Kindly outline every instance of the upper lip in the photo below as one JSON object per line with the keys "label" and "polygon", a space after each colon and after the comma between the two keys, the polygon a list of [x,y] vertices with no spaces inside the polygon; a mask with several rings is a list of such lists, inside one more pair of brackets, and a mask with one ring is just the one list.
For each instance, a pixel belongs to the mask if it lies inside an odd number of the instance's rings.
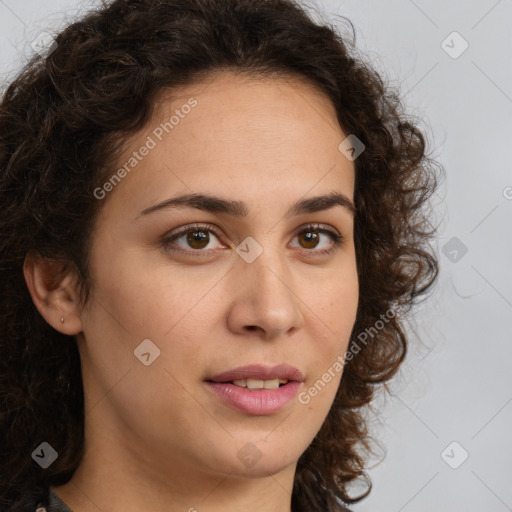
{"label": "upper lip", "polygon": [[235,380],[251,378],[260,380],[285,379],[293,381],[304,382],[304,376],[301,371],[296,368],[286,364],[284,364],[273,366],[268,366],[261,364],[253,364],[235,368],[209,378],[207,380],[215,382],[229,382]]}

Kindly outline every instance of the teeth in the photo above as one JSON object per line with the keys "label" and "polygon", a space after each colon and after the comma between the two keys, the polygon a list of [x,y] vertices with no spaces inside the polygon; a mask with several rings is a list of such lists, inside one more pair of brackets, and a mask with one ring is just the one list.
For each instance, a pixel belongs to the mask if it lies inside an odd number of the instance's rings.
{"label": "teeth", "polygon": [[267,380],[263,382],[263,385],[264,389],[275,389],[279,388],[279,379],[274,379],[270,380]]}
{"label": "teeth", "polygon": [[262,389],[264,386],[264,382],[266,381],[255,379],[247,379],[247,388],[251,389],[249,390],[258,389]]}
{"label": "teeth", "polygon": [[244,379],[234,380],[232,383],[240,387],[246,387],[251,390],[266,389],[270,390],[279,388],[279,384],[286,384],[288,381],[288,379],[282,379],[274,378],[276,379],[264,380],[254,379],[248,378],[250,379]]}

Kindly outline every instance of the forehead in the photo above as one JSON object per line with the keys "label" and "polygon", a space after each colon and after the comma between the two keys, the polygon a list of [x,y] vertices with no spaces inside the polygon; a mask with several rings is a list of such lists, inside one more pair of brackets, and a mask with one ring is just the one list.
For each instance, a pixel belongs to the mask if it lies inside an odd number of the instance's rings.
{"label": "forehead", "polygon": [[220,196],[236,194],[243,200],[261,193],[263,198],[270,198],[269,194],[302,196],[315,187],[322,188],[311,192],[341,191],[348,196],[352,195],[354,179],[354,165],[337,149],[346,136],[337,121],[334,107],[328,98],[311,84],[293,77],[250,77],[224,72],[214,74],[199,82],[170,91],[163,91],[155,98],[152,116],[145,128],[125,142],[122,154],[116,163],[119,168],[136,159],[134,153],[146,146],[151,147],[116,188],[115,193],[120,198],[144,208],[143,202],[160,200],[173,193],[203,192],[207,186],[211,193]]}
{"label": "forehead", "polygon": [[[188,110],[186,106],[193,96],[198,105],[193,112],[193,120],[187,123],[195,132],[200,131],[213,137],[239,139],[245,135],[258,134],[265,136],[264,141],[286,142],[293,136],[305,135],[304,129],[322,131],[322,137],[328,131],[342,133],[337,120],[335,109],[329,98],[314,85],[302,78],[288,75],[280,76],[249,76],[226,71],[212,73],[195,84],[170,91],[163,90],[155,98],[152,119],[149,128],[170,120],[169,114],[180,114],[180,119],[184,117],[180,110]],[[175,135],[179,135],[179,131],[184,131],[182,126],[182,130],[172,129]],[[252,144],[257,145],[259,140],[254,140]]]}

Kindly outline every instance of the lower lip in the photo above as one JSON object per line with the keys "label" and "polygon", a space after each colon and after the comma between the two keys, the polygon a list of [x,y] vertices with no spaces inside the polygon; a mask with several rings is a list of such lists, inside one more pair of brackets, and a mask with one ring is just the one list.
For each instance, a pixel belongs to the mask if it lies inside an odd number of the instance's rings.
{"label": "lower lip", "polygon": [[209,388],[213,390],[227,404],[245,413],[253,415],[267,415],[279,412],[287,404],[296,396],[301,383],[296,381],[289,381],[288,383],[272,390],[261,390],[251,391],[247,388],[243,388],[230,383],[226,383],[206,382]]}

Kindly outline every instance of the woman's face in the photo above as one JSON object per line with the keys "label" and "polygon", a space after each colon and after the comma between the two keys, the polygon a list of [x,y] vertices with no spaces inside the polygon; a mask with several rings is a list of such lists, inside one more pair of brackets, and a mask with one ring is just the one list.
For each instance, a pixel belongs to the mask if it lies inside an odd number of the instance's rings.
{"label": "woman's face", "polygon": [[[102,208],[92,240],[90,265],[94,283],[91,302],[80,312],[82,333],[77,336],[82,360],[86,407],[86,448],[90,456],[136,464],[137,470],[161,479],[186,475],[259,477],[291,471],[324,422],[341,379],[341,371],[333,370],[346,350],[356,315],[359,292],[353,236],[353,213],[342,201],[310,200],[335,194],[353,203],[354,165],[337,147],[349,135],[342,132],[329,101],[309,85],[292,80],[243,78],[229,73],[217,73],[204,82],[175,91],[172,98],[161,96],[148,127],[130,139],[111,173],[114,184],[96,191]],[[291,380],[278,389],[250,390],[239,387],[245,383],[210,383],[217,375],[221,381],[249,379],[248,385],[276,387],[276,378]],[[307,399],[305,393],[331,368],[330,382],[317,385],[319,390]],[[179,196],[202,196],[187,203],[164,206],[166,201]],[[220,375],[250,364],[258,367],[225,376]],[[294,376],[286,369],[272,369],[285,364],[298,370]],[[329,230],[344,237],[338,246]],[[318,226],[301,232],[311,223]]]}

